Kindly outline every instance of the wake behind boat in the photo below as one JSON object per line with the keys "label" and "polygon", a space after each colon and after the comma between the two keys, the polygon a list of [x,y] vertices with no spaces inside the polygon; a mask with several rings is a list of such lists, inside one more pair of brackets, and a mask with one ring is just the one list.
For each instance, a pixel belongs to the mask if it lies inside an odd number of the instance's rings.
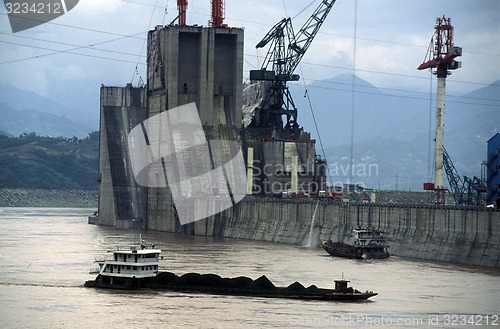
{"label": "wake behind boat", "polygon": [[387,249],[387,238],[378,230],[367,228],[357,228],[353,230],[355,233],[355,239],[353,244],[349,244],[342,242],[335,242],[331,240],[327,241],[322,241],[321,245],[331,256],[355,259],[384,259],[389,257],[390,255]]}

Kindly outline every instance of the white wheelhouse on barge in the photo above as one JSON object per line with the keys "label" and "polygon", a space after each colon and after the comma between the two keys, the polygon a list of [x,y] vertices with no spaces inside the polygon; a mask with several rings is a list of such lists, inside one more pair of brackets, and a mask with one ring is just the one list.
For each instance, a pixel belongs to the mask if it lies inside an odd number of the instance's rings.
{"label": "white wheelhouse on barge", "polygon": [[128,249],[119,249],[111,251],[113,254],[113,258],[104,260],[96,260],[100,267],[90,271],[90,274],[98,274],[96,280],[102,286],[116,287],[119,288],[127,287],[131,288],[140,287],[140,281],[143,279],[156,277],[158,273],[160,249],[155,249],[155,245],[145,244],[141,236],[140,246],[133,246]]}

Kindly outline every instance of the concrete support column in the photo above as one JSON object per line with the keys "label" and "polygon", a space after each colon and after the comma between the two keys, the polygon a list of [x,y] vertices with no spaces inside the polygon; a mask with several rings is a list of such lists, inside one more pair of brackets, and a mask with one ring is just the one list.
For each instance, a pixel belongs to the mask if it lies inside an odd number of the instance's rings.
{"label": "concrete support column", "polygon": [[446,77],[437,77],[437,88],[436,111],[436,134],[435,141],[436,139],[435,150],[435,174],[434,183],[436,189],[441,189],[443,186],[443,156],[444,134],[445,99]]}
{"label": "concrete support column", "polygon": [[154,115],[151,112],[159,113],[172,108],[179,106],[178,93],[178,87],[179,81],[178,72],[179,58],[178,54],[179,42],[179,29],[162,29],[162,38],[161,47],[163,56],[161,65],[164,65],[164,79],[166,82],[166,99],[166,105],[162,108],[152,110],[150,106],[149,110],[149,116]]}
{"label": "concrete support column", "polygon": [[252,195],[253,187],[253,167],[254,149],[252,148],[248,148],[247,153],[247,195]]}
{"label": "concrete support column", "polygon": [[298,191],[298,157],[297,155],[293,155],[292,157],[291,176],[291,192],[293,193],[297,193]]}

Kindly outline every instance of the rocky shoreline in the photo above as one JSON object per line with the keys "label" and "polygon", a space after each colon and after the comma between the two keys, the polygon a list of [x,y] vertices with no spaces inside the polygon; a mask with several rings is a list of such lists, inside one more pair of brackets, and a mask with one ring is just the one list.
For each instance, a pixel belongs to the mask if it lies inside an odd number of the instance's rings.
{"label": "rocky shoreline", "polygon": [[98,204],[98,191],[92,190],[65,190],[43,189],[2,188],[0,188],[0,207],[44,207],[67,208],[97,208]]}

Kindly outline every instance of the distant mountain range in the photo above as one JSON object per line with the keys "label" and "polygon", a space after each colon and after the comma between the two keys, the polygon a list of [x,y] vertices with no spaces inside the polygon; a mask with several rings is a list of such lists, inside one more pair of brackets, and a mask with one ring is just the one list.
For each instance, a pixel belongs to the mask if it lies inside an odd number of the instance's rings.
{"label": "distant mountain range", "polygon": [[[332,168],[334,182],[345,182],[351,177],[348,168],[351,151],[351,117],[354,100],[354,141],[353,145],[354,171],[352,181],[372,188],[421,190],[423,181],[429,181],[429,162],[432,170],[434,150],[435,94],[430,101],[429,95],[399,91],[386,92],[378,89],[366,81],[345,73],[335,78],[309,84],[307,88],[313,108],[328,162]],[[480,176],[481,162],[486,159],[486,141],[500,130],[500,80],[490,85],[459,97],[447,96],[445,120],[445,146],[457,169],[461,175],[471,176]],[[317,136],[309,105],[304,95],[304,88],[295,85],[290,88],[294,96],[299,110],[298,122],[317,139]],[[363,176],[363,168],[372,167],[372,172]],[[352,97],[353,81],[355,93]],[[432,139],[429,146],[429,135]]]}
{"label": "distant mountain range", "polygon": [[[434,95],[394,90],[379,89],[368,82],[350,74],[344,74],[327,80],[315,82],[307,86],[307,92],[313,107],[333,182],[343,184],[352,176],[352,182],[371,188],[421,190],[423,181],[428,181],[432,175],[435,104]],[[500,80],[460,97],[448,95],[445,119],[445,146],[460,174],[471,177],[480,175],[481,162],[486,159],[486,141],[500,130]],[[21,90],[10,85],[0,85],[0,134],[15,136],[33,132],[41,136],[86,138],[90,132],[97,130],[98,107],[83,102],[71,110],[57,102],[28,91]],[[308,101],[304,94],[304,87],[297,84],[289,86],[299,110],[298,122],[317,139],[317,136]],[[354,172],[349,173],[349,159],[351,151],[351,120],[354,100],[354,143],[352,147],[354,158]],[[69,97],[78,102],[76,93]],[[318,154],[322,153],[318,142]]]}
{"label": "distant mountain range", "polygon": [[39,136],[62,137],[71,137],[75,136],[79,138],[84,138],[92,131],[90,127],[80,122],[70,120],[60,115],[52,114],[32,109],[20,110],[14,109],[3,103],[0,103],[0,131],[3,131],[5,135],[16,136],[26,133],[36,132]]}
{"label": "distant mountain range", "polygon": [[62,105],[52,100],[32,92],[19,89],[9,84],[0,84],[0,132],[6,135],[18,136],[23,133],[29,133],[34,132],[40,136],[63,137],[73,137],[84,138],[91,132],[98,129],[97,125],[88,123],[82,120],[87,115],[79,115],[71,112]]}

